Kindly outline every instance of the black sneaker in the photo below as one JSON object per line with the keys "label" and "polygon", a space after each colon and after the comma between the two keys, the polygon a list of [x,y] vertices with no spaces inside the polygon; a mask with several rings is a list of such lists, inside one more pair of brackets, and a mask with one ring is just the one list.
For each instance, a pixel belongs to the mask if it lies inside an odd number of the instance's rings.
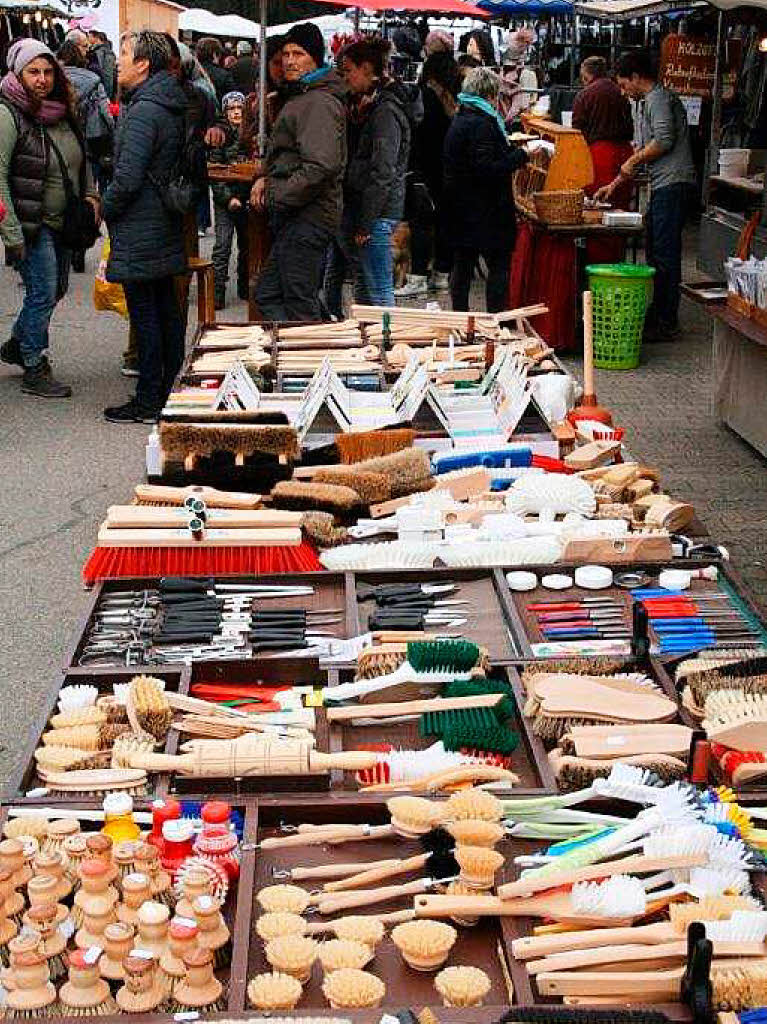
{"label": "black sneaker", "polygon": [[22,392],[38,397],[51,398],[69,398],[72,394],[72,388],[57,380],[52,376],[50,368],[46,361],[42,361],[37,366],[25,368],[21,386]]}
{"label": "black sneaker", "polygon": [[[0,361],[4,362],[10,365],[14,365],[24,369],[24,364],[18,340],[13,337],[0,346]],[[47,355],[42,355],[40,365],[47,367],[50,371],[50,365]]]}
{"label": "black sneaker", "polygon": [[147,408],[138,404],[134,398],[120,406],[104,408],[104,416],[107,421],[119,423],[157,423],[160,413],[159,409],[155,410]]}

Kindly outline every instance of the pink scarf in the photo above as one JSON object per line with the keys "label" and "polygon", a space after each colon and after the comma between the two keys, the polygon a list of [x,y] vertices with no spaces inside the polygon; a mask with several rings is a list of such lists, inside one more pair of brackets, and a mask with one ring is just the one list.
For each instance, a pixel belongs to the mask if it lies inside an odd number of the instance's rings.
{"label": "pink scarf", "polygon": [[54,125],[67,116],[67,105],[61,101],[46,99],[39,104],[34,104],[18,78],[13,72],[8,72],[0,81],[0,94],[6,98],[26,115],[46,125]]}

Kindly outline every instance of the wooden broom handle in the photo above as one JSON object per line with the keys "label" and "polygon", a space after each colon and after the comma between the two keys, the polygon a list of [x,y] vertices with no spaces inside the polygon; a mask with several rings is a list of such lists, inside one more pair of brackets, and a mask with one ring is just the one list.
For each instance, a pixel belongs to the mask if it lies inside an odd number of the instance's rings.
{"label": "wooden broom handle", "polygon": [[423,892],[427,884],[427,879],[418,879],[412,882],[400,885],[380,887],[376,889],[360,890],[354,892],[337,894],[320,900],[317,906],[319,913],[325,915],[374,903],[385,902],[405,896],[415,895]]}
{"label": "wooden broom handle", "polygon": [[[405,909],[405,910],[376,914],[375,919],[386,925],[394,925],[410,921],[415,919],[415,912],[411,909]],[[308,924],[305,930],[305,935],[312,935],[323,934],[333,930],[337,922],[343,918],[331,920],[321,921],[315,921]]]}
{"label": "wooden broom handle", "polygon": [[603,863],[568,870],[548,875],[544,878],[521,878],[517,881],[500,886],[497,891],[500,899],[509,899],[530,896],[547,889],[572,885],[578,882],[594,880],[622,874],[654,872],[702,866],[706,864],[708,859],[705,854],[692,854],[683,856],[661,857],[649,857],[638,855]]}
{"label": "wooden broom handle", "polygon": [[[421,918],[467,917],[482,916],[496,916],[504,913],[504,903],[495,896],[480,894],[475,896],[425,895],[416,895],[414,902],[416,917]],[[506,908],[510,908],[515,905],[507,902]]]}
{"label": "wooden broom handle", "polygon": [[[338,879],[344,879],[375,868],[393,867],[401,863],[398,859],[391,858],[374,862],[353,862],[338,864],[333,863],[311,867],[298,867],[291,870],[291,880]],[[330,885],[325,884],[324,888],[329,891]]]}
{"label": "wooden broom handle", "polygon": [[[269,837],[261,841],[260,847],[264,849],[270,849],[328,844],[383,838],[389,835],[395,835],[391,826],[370,827],[362,825],[337,825],[332,828],[324,829],[319,829],[315,832],[303,832],[290,835]],[[383,834],[375,828],[386,830]]]}
{"label": "wooden broom handle", "polygon": [[534,957],[542,957],[557,953],[596,948],[605,945],[638,944],[647,944],[653,946],[663,942],[669,942],[679,938],[680,934],[668,920],[656,923],[632,927],[601,928],[567,932],[560,934],[526,936],[513,941],[511,950],[516,960],[525,961]]}
{"label": "wooden broom handle", "polygon": [[338,892],[367,887],[394,876],[418,870],[425,865],[430,855],[425,853],[401,860],[393,860],[380,862],[374,866],[369,865],[365,868],[361,868],[359,872],[333,882],[326,883],[322,888],[329,893]]}
{"label": "wooden broom handle", "polygon": [[595,396],[593,352],[593,299],[591,291],[583,291],[583,363],[584,399]]}
{"label": "wooden broom handle", "polygon": [[536,981],[538,990],[542,996],[557,995],[601,996],[606,992],[614,993],[619,1004],[621,995],[641,994],[647,990],[658,996],[662,994],[670,1001],[678,1001],[680,997],[680,984],[685,969],[681,967],[666,971],[612,972],[586,972],[588,971],[542,973],[537,976]]}
{"label": "wooden broom handle", "polygon": [[[670,959],[685,959],[688,951],[686,938],[679,938],[678,940],[654,945],[611,945],[585,950],[562,953],[526,962],[526,968],[529,973],[534,975],[562,970],[567,971],[588,967],[614,963],[631,963],[639,961]],[[730,942],[713,941],[713,954],[716,958],[763,957],[765,950],[764,944],[759,942]]]}
{"label": "wooden broom handle", "polygon": [[208,486],[175,487],[144,484],[140,484],[135,486],[135,494],[140,500],[182,505],[188,496],[198,497],[211,507],[242,509],[256,509],[261,502],[261,495],[218,490]]}
{"label": "wooden broom handle", "polygon": [[458,698],[439,698],[428,700],[335,708],[329,708],[326,713],[328,721],[351,721],[357,719],[413,716],[432,711],[454,711],[466,709],[494,707],[504,698],[502,694],[483,694],[481,695]]}
{"label": "wooden broom handle", "polygon": [[334,769],[349,771],[362,771],[376,767],[378,755],[374,752],[357,750],[328,753],[312,750],[309,754],[309,766],[310,772],[317,773],[325,772]]}

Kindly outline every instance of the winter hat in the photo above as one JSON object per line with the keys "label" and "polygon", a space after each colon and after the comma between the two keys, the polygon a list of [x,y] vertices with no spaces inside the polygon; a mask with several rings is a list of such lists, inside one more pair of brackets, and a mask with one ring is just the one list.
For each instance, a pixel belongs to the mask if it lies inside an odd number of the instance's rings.
{"label": "winter hat", "polygon": [[18,77],[25,66],[38,57],[45,56],[55,61],[54,54],[46,44],[33,38],[24,38],[14,43],[7,51],[6,62],[8,69]]}
{"label": "winter hat", "polygon": [[222,109],[223,113],[226,113],[229,107],[236,105],[245,106],[245,97],[243,93],[239,91],[230,91],[223,96],[222,103]]}
{"label": "winter hat", "polygon": [[283,46],[293,44],[305,50],[314,60],[318,67],[323,66],[325,59],[325,46],[323,37],[318,27],[311,23],[300,23],[292,26],[283,38]]}

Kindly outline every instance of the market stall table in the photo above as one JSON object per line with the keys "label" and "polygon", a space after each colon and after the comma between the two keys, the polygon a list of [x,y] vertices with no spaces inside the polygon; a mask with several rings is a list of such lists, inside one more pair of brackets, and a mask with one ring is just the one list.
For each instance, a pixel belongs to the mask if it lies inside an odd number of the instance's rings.
{"label": "market stall table", "polygon": [[763,455],[767,455],[767,421],[764,415],[764,396],[767,389],[767,330],[753,320],[741,315],[726,305],[710,305],[709,310],[714,321],[713,352],[714,400],[717,417],[732,429]]}
{"label": "market stall table", "polygon": [[637,242],[643,231],[643,226],[620,227],[606,226],[600,223],[550,224],[524,209],[518,209],[521,222],[512,259],[509,303],[512,307],[543,301],[550,311],[538,319],[536,326],[542,336],[553,349],[560,351],[574,350],[577,343],[579,277],[578,240],[621,238],[632,243],[632,258],[636,261]]}

